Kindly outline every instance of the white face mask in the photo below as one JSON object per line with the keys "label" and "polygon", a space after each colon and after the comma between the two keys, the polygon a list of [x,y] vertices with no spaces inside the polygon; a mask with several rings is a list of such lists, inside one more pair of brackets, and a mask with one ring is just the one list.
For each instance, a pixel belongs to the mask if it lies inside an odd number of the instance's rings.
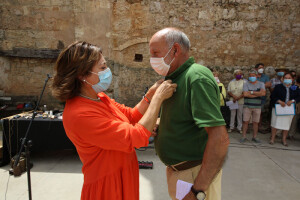
{"label": "white face mask", "polygon": [[262,74],[264,71],[264,69],[262,68],[258,70],[258,73]]}
{"label": "white face mask", "polygon": [[172,47],[164,57],[157,58],[153,57],[150,58],[150,63],[152,67],[159,75],[166,76],[170,68],[171,63],[172,63],[175,58],[175,56],[172,60],[169,65],[166,64],[164,60],[167,56],[171,50],[172,49]]}

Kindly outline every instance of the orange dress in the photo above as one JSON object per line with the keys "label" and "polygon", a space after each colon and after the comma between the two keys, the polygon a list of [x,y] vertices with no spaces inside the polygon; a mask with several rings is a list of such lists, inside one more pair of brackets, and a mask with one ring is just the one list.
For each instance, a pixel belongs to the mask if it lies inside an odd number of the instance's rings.
{"label": "orange dress", "polygon": [[134,148],[144,147],[148,145],[148,140],[151,134],[148,130],[141,125],[137,123],[143,115],[135,108],[130,108],[117,103],[102,92],[97,95],[101,98],[100,102],[93,101],[82,97],[77,97],[67,100],[63,115],[63,124],[67,135],[75,146],[83,164],[82,171],[84,175],[84,182],[81,195],[81,200],[139,200],[139,170],[137,158]]}

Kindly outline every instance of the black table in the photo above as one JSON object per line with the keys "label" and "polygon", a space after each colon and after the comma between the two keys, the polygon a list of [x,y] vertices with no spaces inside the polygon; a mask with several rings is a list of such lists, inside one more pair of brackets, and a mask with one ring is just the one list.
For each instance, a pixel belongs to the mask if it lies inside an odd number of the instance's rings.
{"label": "black table", "polygon": [[[36,117],[34,120],[30,129],[28,139],[33,141],[33,147],[29,150],[33,153],[36,152],[56,150],[71,149],[75,149],[75,148],[71,141],[67,137],[64,129],[63,124],[61,119],[39,118]],[[27,129],[31,119],[27,119],[23,117],[17,118],[10,117],[2,119],[3,127],[3,157],[0,161],[0,166],[7,165],[10,161],[11,157],[15,156],[19,152],[21,143],[20,139],[25,136]]]}

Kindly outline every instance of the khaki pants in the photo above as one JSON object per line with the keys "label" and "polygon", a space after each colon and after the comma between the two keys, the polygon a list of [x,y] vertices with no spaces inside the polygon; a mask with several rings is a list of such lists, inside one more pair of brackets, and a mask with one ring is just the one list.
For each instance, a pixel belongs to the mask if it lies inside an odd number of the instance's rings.
{"label": "khaki pants", "polygon": [[[197,166],[186,170],[180,171],[175,171],[172,169],[168,167],[166,167],[166,171],[168,187],[169,196],[170,196],[172,200],[177,200],[176,197],[176,188],[177,180],[180,180],[188,182],[193,184],[195,179],[197,177],[201,167],[201,164]],[[218,173],[209,187],[205,192],[206,194],[206,199],[204,200],[221,200],[221,186],[222,168],[219,173]]]}

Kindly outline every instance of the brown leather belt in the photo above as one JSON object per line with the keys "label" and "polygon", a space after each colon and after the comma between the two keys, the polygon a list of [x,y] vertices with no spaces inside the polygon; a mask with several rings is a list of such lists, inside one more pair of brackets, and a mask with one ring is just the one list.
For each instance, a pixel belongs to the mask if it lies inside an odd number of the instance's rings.
{"label": "brown leather belt", "polygon": [[192,161],[185,161],[174,165],[170,165],[167,167],[169,167],[175,171],[181,171],[192,168],[193,167],[200,165],[202,162],[202,160],[194,160]]}

